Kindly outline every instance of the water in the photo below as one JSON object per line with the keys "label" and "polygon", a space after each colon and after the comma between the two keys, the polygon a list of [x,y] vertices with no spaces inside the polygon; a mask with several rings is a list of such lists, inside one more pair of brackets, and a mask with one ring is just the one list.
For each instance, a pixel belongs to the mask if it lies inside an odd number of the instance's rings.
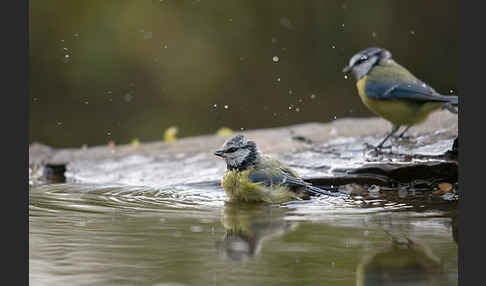
{"label": "water", "polygon": [[316,198],[310,201],[271,205],[230,204],[219,187],[199,185],[162,189],[108,185],[70,184],[30,186],[29,221],[29,285],[320,285],[456,285],[458,276],[456,232],[456,202],[440,201],[433,203],[426,199],[407,202],[372,198],[353,199],[333,198]]}

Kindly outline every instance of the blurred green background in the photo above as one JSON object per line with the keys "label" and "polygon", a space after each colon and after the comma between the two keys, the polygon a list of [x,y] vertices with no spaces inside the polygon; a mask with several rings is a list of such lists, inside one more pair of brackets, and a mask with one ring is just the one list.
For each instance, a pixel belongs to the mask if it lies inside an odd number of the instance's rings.
{"label": "blurred green background", "polygon": [[128,143],[135,138],[144,141],[162,140],[164,130],[170,126],[178,126],[180,137],[212,133],[224,126],[235,130],[273,127],[308,122],[327,122],[336,118],[374,116],[361,103],[351,78],[345,78],[341,70],[356,51],[371,46],[388,48],[397,61],[412,71],[415,75],[443,93],[458,93],[458,1],[446,0],[422,1],[282,1],[236,0],[232,1],[184,0],[112,0],[100,1],[32,0],[30,4],[30,140],[58,147],[75,147],[105,144],[112,139],[118,144]]}

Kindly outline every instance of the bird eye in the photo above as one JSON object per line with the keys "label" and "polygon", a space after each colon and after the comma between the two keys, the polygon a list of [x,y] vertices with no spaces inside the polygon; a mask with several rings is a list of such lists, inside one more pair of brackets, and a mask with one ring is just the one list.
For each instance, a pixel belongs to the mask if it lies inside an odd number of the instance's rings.
{"label": "bird eye", "polygon": [[367,56],[363,56],[359,58],[356,62],[356,64],[359,64],[367,60]]}
{"label": "bird eye", "polygon": [[226,153],[232,153],[236,151],[238,149],[234,147],[232,147],[228,149],[227,148]]}

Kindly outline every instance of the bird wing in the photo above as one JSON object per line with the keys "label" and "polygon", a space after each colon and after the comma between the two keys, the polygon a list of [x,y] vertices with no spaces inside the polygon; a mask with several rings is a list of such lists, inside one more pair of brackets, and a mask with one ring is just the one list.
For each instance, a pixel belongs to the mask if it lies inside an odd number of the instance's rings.
{"label": "bird wing", "polygon": [[262,184],[266,186],[269,186],[281,184],[287,185],[291,187],[307,186],[308,184],[301,179],[295,176],[290,172],[284,168],[280,167],[273,168],[269,167],[263,168],[256,168],[249,173],[248,178],[251,182],[256,183]]}
{"label": "bird wing", "polygon": [[[296,188],[303,187],[307,191],[314,194],[335,195],[331,192],[315,187],[301,179],[295,172],[288,167],[275,161],[271,164],[261,166],[257,166],[248,174],[248,178],[251,182],[261,184],[265,186],[269,187],[273,185],[285,185],[291,188]],[[281,166],[274,166],[278,164]]]}
{"label": "bird wing", "polygon": [[457,105],[457,96],[445,96],[438,93],[432,88],[419,80],[410,81],[388,80],[381,81],[371,80],[367,80],[366,85],[366,96],[373,99],[388,100],[405,100],[418,102],[449,102]]}

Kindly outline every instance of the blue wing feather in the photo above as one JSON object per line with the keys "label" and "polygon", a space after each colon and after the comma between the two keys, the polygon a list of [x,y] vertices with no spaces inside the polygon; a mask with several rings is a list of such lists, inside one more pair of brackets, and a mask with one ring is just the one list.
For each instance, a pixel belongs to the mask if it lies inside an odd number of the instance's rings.
{"label": "blue wing feather", "polygon": [[263,184],[263,185],[268,187],[274,185],[286,185],[292,188],[304,187],[307,192],[319,195],[329,195],[333,196],[337,195],[332,192],[315,187],[292,174],[292,172],[285,168],[278,168],[278,170],[263,169],[256,169],[249,173],[248,178],[251,182]]}
{"label": "blue wing feather", "polygon": [[412,81],[390,80],[376,81],[369,78],[366,82],[366,96],[373,99],[388,100],[402,100],[413,101],[418,103],[429,102],[449,102],[453,104],[457,104],[458,100],[457,96],[446,96],[438,94],[433,88],[418,80]]}

